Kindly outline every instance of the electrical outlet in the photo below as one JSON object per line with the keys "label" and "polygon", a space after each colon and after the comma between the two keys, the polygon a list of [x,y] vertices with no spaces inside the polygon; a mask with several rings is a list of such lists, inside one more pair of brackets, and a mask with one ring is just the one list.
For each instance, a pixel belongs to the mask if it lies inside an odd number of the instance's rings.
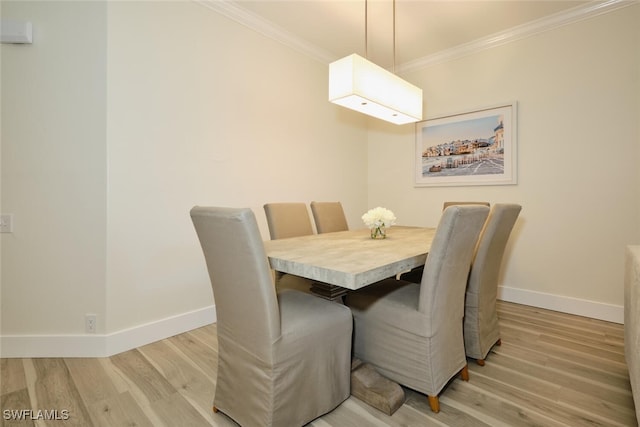
{"label": "electrical outlet", "polygon": [[85,317],[85,329],[86,333],[96,333],[97,323],[97,315],[93,314],[86,314]]}
{"label": "electrical outlet", "polygon": [[0,217],[0,233],[12,233],[13,231],[13,214],[1,214]]}

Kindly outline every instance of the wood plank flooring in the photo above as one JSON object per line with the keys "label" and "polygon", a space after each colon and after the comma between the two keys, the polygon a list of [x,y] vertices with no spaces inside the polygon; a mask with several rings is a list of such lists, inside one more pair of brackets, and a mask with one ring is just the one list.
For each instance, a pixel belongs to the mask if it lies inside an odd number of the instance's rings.
{"label": "wood plank flooring", "polygon": [[[312,427],[489,426],[638,426],[624,357],[623,326],[616,324],[499,301],[499,314],[503,345],[494,348],[483,368],[470,361],[470,382],[454,379],[441,394],[441,413],[433,414],[424,395],[405,388],[407,399],[403,406],[390,417],[352,397],[333,411],[310,423]],[[222,413],[213,414],[211,409],[215,385],[217,348],[216,325],[211,325],[107,358],[5,359],[0,360],[1,426],[182,426],[237,426]]]}

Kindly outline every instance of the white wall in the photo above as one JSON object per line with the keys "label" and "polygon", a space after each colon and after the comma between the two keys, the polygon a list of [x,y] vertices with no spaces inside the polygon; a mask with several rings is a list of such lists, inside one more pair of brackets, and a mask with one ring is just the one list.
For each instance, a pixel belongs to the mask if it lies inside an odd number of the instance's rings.
{"label": "white wall", "polygon": [[248,206],[255,210],[265,240],[268,234],[262,205],[267,202],[288,200],[308,202],[314,199],[342,200],[350,211],[358,212],[366,207],[366,135],[361,118],[353,114],[351,122],[336,117],[336,108],[326,102],[328,68],[194,3],[118,2],[109,5],[108,117],[109,199],[108,327],[112,330],[211,304],[211,292],[201,252],[187,211],[194,205]]}
{"label": "white wall", "polygon": [[640,111],[640,4],[412,73],[405,77],[423,88],[427,119],[515,100],[518,105],[518,184],[513,186],[444,187],[414,188],[413,181],[415,142],[414,129],[400,129],[370,121],[369,142],[369,203],[393,208],[400,222],[419,225],[436,225],[445,200],[480,200],[521,203],[523,209],[511,239],[505,262],[502,294],[505,299],[612,320],[622,321],[624,247],[640,242],[640,136],[638,116]]}
{"label": "white wall", "polygon": [[2,158],[1,195],[3,213],[14,213],[14,233],[0,235],[2,247],[1,302],[2,335],[54,335],[84,332],[84,313],[93,313],[103,317],[105,311],[106,197],[106,27],[105,4],[98,2],[1,2],[2,18],[32,20],[34,43],[30,45],[0,45],[1,68]]}
{"label": "white wall", "polygon": [[[264,237],[268,236],[262,205],[270,201],[342,200],[351,223],[366,209],[367,150],[365,120],[359,115],[346,112],[326,102],[328,65],[318,63],[192,2],[2,2],[2,16],[27,19],[34,25],[34,45],[25,46],[2,45],[2,210],[15,214],[16,232],[2,235],[2,299],[1,352],[3,356],[90,356],[111,354],[211,322],[215,312],[204,260],[188,213],[194,204],[253,207]],[[98,313],[98,334],[84,334],[84,313]]]}

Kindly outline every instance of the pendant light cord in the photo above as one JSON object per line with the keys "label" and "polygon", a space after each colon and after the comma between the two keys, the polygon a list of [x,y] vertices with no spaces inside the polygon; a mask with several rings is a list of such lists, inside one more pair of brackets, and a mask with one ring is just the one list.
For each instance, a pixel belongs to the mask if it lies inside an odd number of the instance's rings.
{"label": "pendant light cord", "polygon": [[396,57],[396,0],[393,0],[393,72],[395,75]]}
{"label": "pendant light cord", "polygon": [[369,1],[365,0],[365,59],[368,59],[368,2]]}
{"label": "pendant light cord", "polygon": [[[392,71],[395,75],[396,61],[396,0],[393,0],[392,4],[393,8],[393,45],[392,47],[393,57]],[[365,0],[365,59],[369,60],[368,51],[368,0]]]}

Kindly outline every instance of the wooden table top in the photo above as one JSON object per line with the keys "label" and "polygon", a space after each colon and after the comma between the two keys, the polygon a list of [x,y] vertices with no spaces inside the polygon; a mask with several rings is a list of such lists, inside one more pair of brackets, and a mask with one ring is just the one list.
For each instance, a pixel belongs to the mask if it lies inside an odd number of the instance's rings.
{"label": "wooden table top", "polygon": [[399,226],[393,226],[387,229],[387,237],[383,239],[371,239],[369,229],[361,229],[266,241],[265,248],[271,266],[274,270],[292,274],[354,290],[417,267],[424,265],[436,228],[430,228]]}

